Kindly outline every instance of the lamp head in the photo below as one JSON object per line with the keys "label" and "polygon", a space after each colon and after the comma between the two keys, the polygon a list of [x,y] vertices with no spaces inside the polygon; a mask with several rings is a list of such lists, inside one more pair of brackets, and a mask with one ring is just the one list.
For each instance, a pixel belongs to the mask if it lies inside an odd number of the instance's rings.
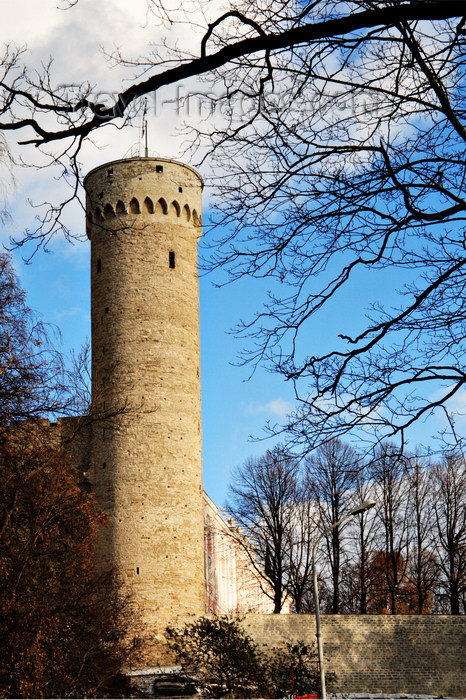
{"label": "lamp head", "polygon": [[351,515],[354,515],[362,513],[372,508],[376,505],[376,501],[372,499],[368,499],[359,505],[350,510]]}

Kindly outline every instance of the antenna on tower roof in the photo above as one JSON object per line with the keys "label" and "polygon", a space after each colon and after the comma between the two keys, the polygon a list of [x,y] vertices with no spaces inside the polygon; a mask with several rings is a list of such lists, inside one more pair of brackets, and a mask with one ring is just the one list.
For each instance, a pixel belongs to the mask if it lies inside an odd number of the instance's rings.
{"label": "antenna on tower roof", "polygon": [[146,96],[144,102],[144,108],[142,118],[142,127],[141,136],[144,141],[144,157],[148,157],[148,139],[147,116],[147,107],[148,101]]}

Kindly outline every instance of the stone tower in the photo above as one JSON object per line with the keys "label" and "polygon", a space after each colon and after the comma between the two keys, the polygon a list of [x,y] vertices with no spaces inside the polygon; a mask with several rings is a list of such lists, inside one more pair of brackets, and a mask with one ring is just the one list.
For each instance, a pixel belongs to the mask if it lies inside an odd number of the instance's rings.
{"label": "stone tower", "polygon": [[87,230],[91,243],[92,371],[93,398],[96,414],[105,413],[106,419],[94,423],[89,479],[101,505],[110,517],[110,526],[103,531],[99,556],[114,565],[134,603],[141,632],[159,630],[180,617],[204,612],[203,532],[201,454],[200,357],[197,248],[201,230],[201,176],[190,167],[171,160],[155,158],[134,158],[110,162],[93,170],[85,177]]}

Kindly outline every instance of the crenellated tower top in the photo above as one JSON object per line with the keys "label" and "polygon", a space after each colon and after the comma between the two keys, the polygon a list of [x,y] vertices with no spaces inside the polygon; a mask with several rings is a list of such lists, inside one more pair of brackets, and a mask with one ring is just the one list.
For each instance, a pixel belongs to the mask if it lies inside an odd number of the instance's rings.
{"label": "crenellated tower top", "polygon": [[[179,223],[194,226],[197,230],[202,224],[200,196],[203,186],[203,180],[197,172],[189,166],[174,160],[158,158],[133,158],[109,162],[90,171],[83,182],[89,198],[87,210],[88,224],[101,224],[120,217],[168,217]],[[88,225],[88,237],[91,229]]]}
{"label": "crenellated tower top", "polygon": [[92,367],[93,407],[98,419],[93,422],[92,451],[89,481],[110,521],[99,538],[99,560],[114,567],[139,616],[133,638],[139,640],[155,632],[159,634],[179,617],[205,612],[202,491],[199,308],[197,246],[201,234],[202,178],[188,165],[162,158],[131,158],[107,163],[91,171],[85,178],[87,230],[91,245]]}

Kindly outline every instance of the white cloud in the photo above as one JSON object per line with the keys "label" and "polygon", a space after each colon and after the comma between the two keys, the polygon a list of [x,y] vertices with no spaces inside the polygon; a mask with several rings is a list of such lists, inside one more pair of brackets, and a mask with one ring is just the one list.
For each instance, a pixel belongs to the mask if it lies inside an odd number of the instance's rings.
{"label": "white cloud", "polygon": [[[156,48],[163,50],[163,39],[165,34],[185,52],[198,52],[200,43],[200,33],[206,25],[204,14],[206,3],[190,2],[190,25],[175,23],[169,27],[147,10],[147,0],[100,0],[82,0],[65,11],[66,0],[22,0],[4,4],[0,29],[0,56],[5,46],[25,48],[19,60],[31,70],[41,72],[44,65],[53,60],[50,71],[52,87],[88,82],[97,101],[110,104],[119,90],[130,86],[138,69],[119,65],[106,57],[118,48],[124,56],[134,60],[151,55]],[[61,175],[61,169],[50,166],[38,174],[36,168],[11,167],[5,158],[0,158],[0,212],[5,202],[12,214],[12,220],[0,228],[0,242],[7,242],[11,235],[20,239],[22,230],[35,230],[34,217],[41,214],[41,209],[31,209],[26,202],[30,199],[35,205],[49,201],[55,204],[70,196],[70,190]],[[176,129],[182,124],[183,114],[177,114],[176,105],[163,104],[177,96],[175,88],[170,88],[159,96],[157,114],[149,96],[149,143],[150,155],[182,159],[186,137]],[[117,129],[113,125],[100,130],[82,148],[79,159],[84,173],[103,162],[126,157],[140,139],[140,120],[136,119],[134,128]],[[32,146],[18,146],[17,141],[33,136],[30,129],[23,133],[11,132],[6,135],[14,160],[44,166],[50,164],[50,157]],[[83,215],[79,206],[67,207],[65,222],[76,235],[83,234]],[[41,124],[55,130],[60,128],[52,116],[41,114]],[[209,13],[219,6],[219,0],[209,2]]]}
{"label": "white cloud", "polygon": [[[182,5],[176,0],[162,3],[176,21],[170,25],[148,10],[147,0],[99,0],[81,0],[68,9],[66,0],[21,0],[4,4],[0,29],[0,45],[26,48],[19,62],[40,73],[51,58],[51,86],[89,84],[92,98],[103,104],[112,104],[119,90],[127,88],[138,76],[144,79],[157,70],[155,52],[167,59],[170,55],[164,45],[165,38],[171,46],[177,46],[184,56],[199,54],[201,38],[209,21],[225,7],[225,0],[187,0]],[[186,134],[181,131],[187,108],[181,104],[177,96],[194,92],[199,83],[186,81],[183,85],[168,87],[157,95],[157,110],[154,97],[149,95],[149,154],[182,160],[186,145]],[[119,129],[112,126],[99,130],[81,150],[80,159],[84,173],[104,162],[133,155],[140,139],[140,120],[136,118],[134,128]],[[28,196],[36,203],[49,199],[51,179],[60,175],[50,167],[38,178],[36,169],[15,167],[13,173],[16,179],[16,192],[12,192],[10,172],[0,171],[1,186],[0,197],[12,208],[15,198],[23,203]],[[41,166],[51,161],[33,146],[17,146],[18,133],[8,133],[9,145],[15,158]],[[124,66],[107,57],[117,50],[124,57],[134,61],[134,66]],[[53,130],[61,128],[52,116],[41,114],[41,124]],[[61,197],[57,189],[69,192],[58,179],[53,185],[56,201]],[[32,131],[25,130],[24,137],[32,136]],[[148,67],[153,58],[156,67]],[[159,70],[169,67],[168,63],[160,66]],[[28,220],[24,227],[33,225]],[[209,91],[209,85],[200,88]]]}
{"label": "white cloud", "polygon": [[[466,424],[466,389],[459,389],[453,396],[444,403],[444,405],[451,419],[456,425],[459,423]],[[428,397],[428,400],[433,403],[440,400],[454,388],[454,384],[448,387],[439,389]],[[442,417],[442,413],[438,413],[438,417]]]}
{"label": "white cloud", "polygon": [[263,405],[252,401],[247,407],[246,412],[251,415],[264,414],[268,414],[276,417],[282,420],[286,418],[288,414],[290,414],[294,407],[291,403],[279,397],[280,398],[273,399]]}

